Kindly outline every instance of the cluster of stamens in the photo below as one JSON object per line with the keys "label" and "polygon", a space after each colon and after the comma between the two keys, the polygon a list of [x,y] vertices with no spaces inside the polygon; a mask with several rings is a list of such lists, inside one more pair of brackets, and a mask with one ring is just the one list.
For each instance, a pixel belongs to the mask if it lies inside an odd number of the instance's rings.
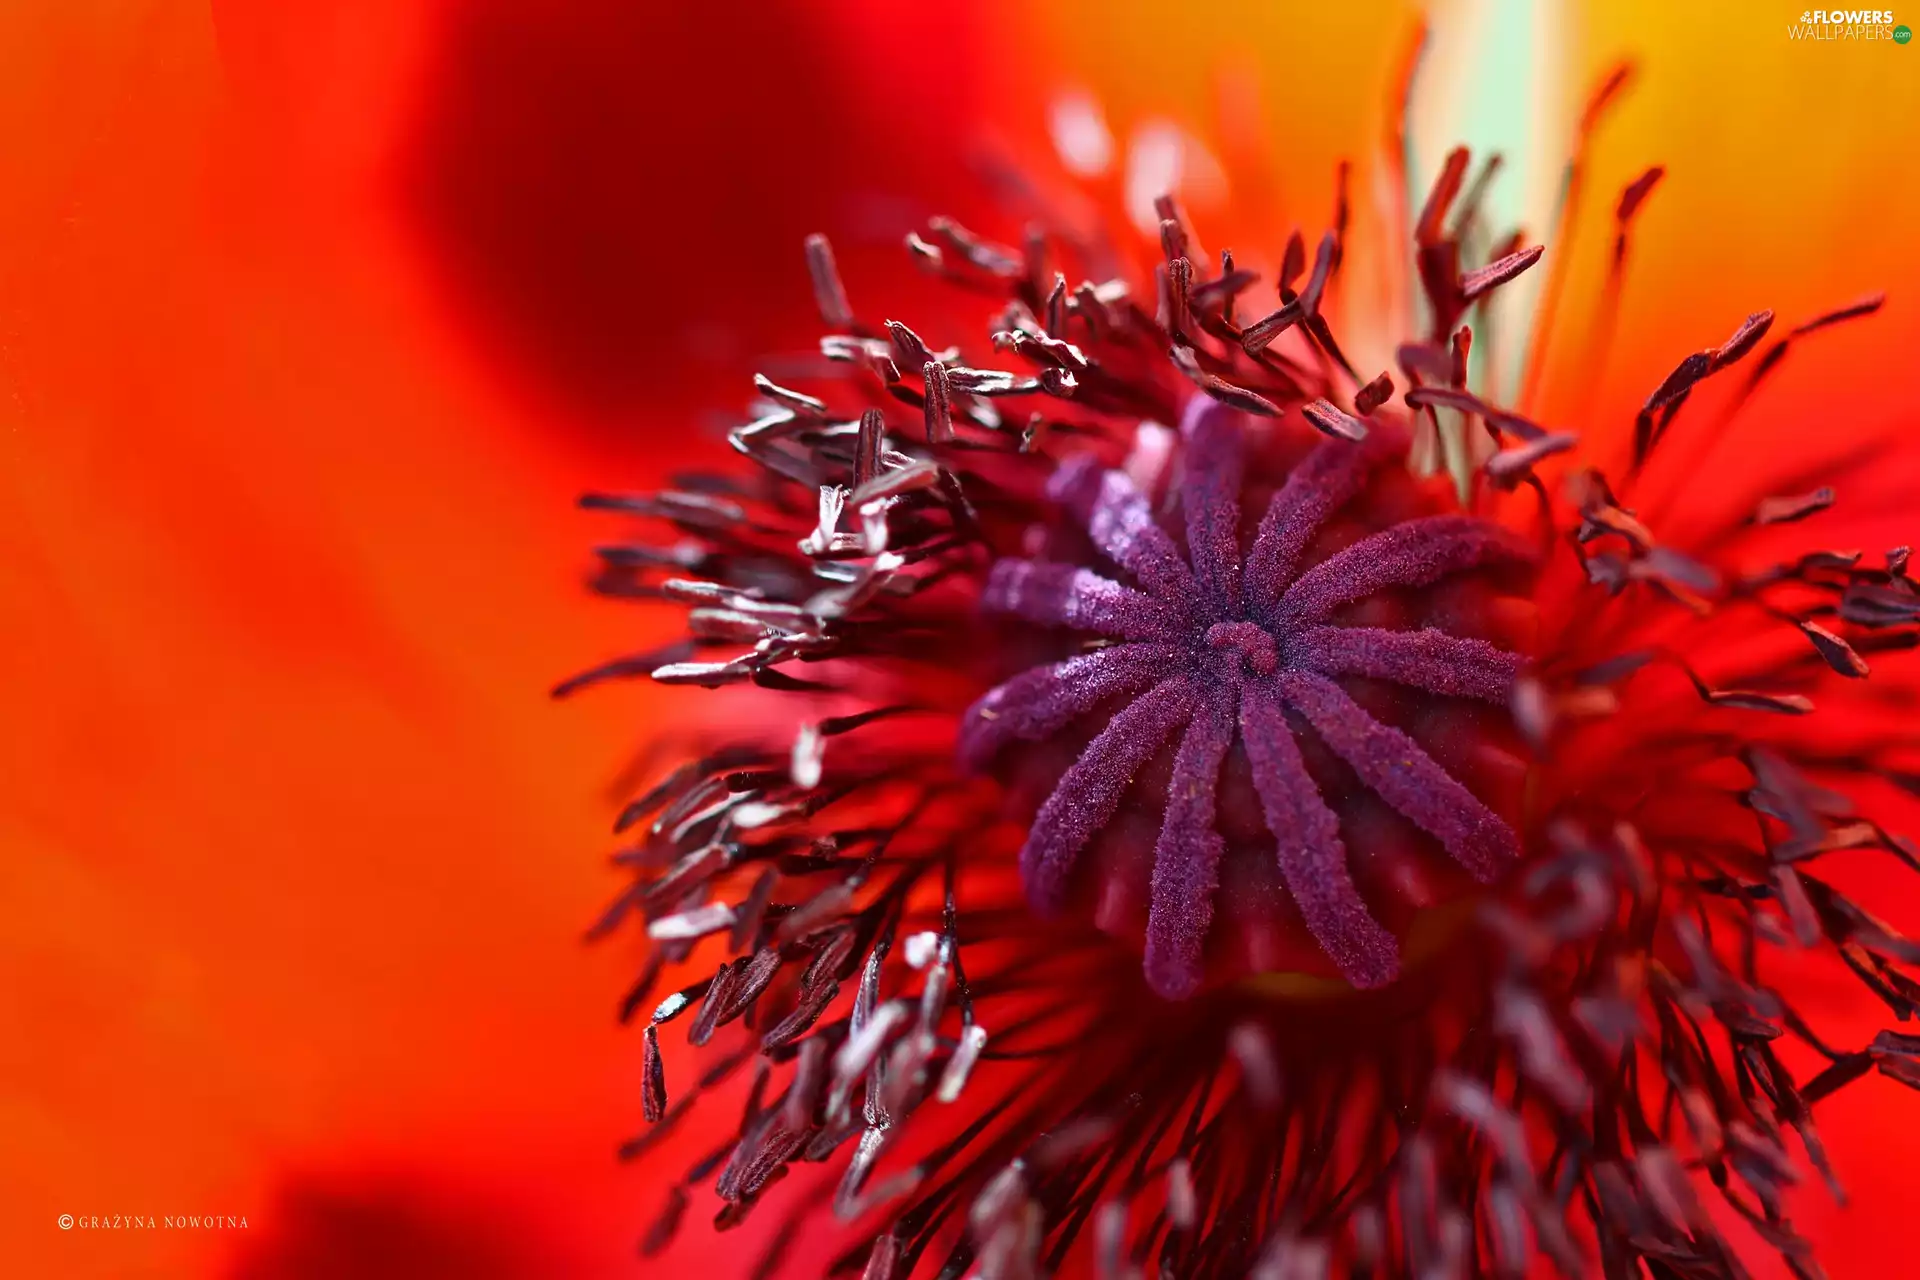
{"label": "cluster of stamens", "polygon": [[[1013,250],[939,219],[908,246],[933,273],[1004,293],[991,342],[1025,370],[978,368],[900,323],[859,320],[822,238],[807,247],[837,383],[817,396],[759,379],[760,415],[729,438],[749,466],[644,497],[594,497],[588,505],[670,525],[674,536],[602,548],[604,593],[690,605],[685,639],[587,671],[559,691],[622,676],[748,692],[792,713],[727,742],[692,721],[683,762],[622,812],[632,882],[600,924],[643,919],[650,955],[621,1012],[645,1017],[638,1157],[731,1089],[739,1124],[671,1181],[642,1250],[667,1248],[701,1185],[711,1181],[721,1230],[737,1225],[794,1169],[835,1161],[838,1186],[793,1196],[755,1274],[772,1276],[828,1211],[849,1235],[837,1269],[897,1280],[938,1259],[940,1275],[1032,1280],[1087,1262],[1102,1279],[1530,1274],[1536,1256],[1560,1270],[1727,1280],[1745,1272],[1705,1201],[1708,1186],[1803,1276],[1818,1268],[1784,1211],[1794,1137],[1829,1177],[1811,1108],[1868,1073],[1920,1083],[1920,1039],[1887,1030],[1859,1049],[1831,1047],[1761,975],[1767,948],[1792,945],[1845,968],[1903,1019],[1920,1016],[1919,948],[1813,872],[1816,858],[1870,850],[1920,868],[1920,854],[1850,795],[1869,777],[1920,790],[1894,733],[1866,743],[1783,729],[1920,637],[1920,592],[1905,551],[1816,550],[1755,570],[1725,563],[1738,538],[1819,515],[1836,495],[1793,482],[1711,537],[1667,545],[1644,485],[1686,444],[1674,420],[1702,383],[1761,349],[1770,313],[1680,363],[1634,423],[1627,488],[1546,468],[1576,442],[1468,389],[1469,319],[1488,293],[1542,259],[1516,235],[1466,251],[1481,192],[1456,151],[1410,230],[1432,330],[1396,349],[1405,414],[1388,375],[1356,377],[1325,316],[1347,247],[1345,193],[1311,263],[1297,231],[1279,257],[1278,310],[1242,325],[1235,307],[1258,278],[1226,252],[1211,274],[1169,198],[1151,297],[1119,278],[1067,284],[1075,239],[1038,230]],[[1394,990],[1313,1008],[1210,978],[1233,915],[1287,914],[1350,987]],[[1383,858],[1411,839],[1421,852],[1393,864],[1477,881],[1470,928],[1423,983],[1410,974],[1406,894],[1379,886]],[[1507,733],[1528,756],[1526,815],[1475,780],[1473,756]],[[1872,300],[1809,320],[1761,351],[1720,427],[1803,336],[1878,308]],[[1554,598],[1535,642],[1487,622],[1515,594]],[[1715,648],[1757,616],[1799,647],[1719,660]],[[990,834],[997,801],[1030,800],[1018,865]],[[1658,179],[1654,169],[1619,204],[1612,305],[1629,219]],[[1133,434],[1161,443],[1152,465],[1109,465]],[[1790,1038],[1826,1065],[1799,1079],[1777,1046]],[[1506,524],[1489,513],[1515,490],[1538,505]],[[1137,878],[1138,929],[1109,908]],[[1144,966],[1099,931],[1143,938]],[[1406,498],[1424,468],[1441,496]],[[660,1036],[685,1018],[685,1057]],[[1269,876],[1274,900],[1232,886]]]}

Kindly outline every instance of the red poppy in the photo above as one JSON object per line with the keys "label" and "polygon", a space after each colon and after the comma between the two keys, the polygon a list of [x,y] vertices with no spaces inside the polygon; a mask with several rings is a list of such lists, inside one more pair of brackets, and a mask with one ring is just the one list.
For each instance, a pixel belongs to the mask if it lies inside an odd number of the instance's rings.
{"label": "red poppy", "polygon": [[[1066,89],[1099,104],[1120,144],[1158,118],[1208,142],[1232,199],[1188,192],[1193,230],[1211,249],[1326,220],[1335,162],[1379,137],[1405,16],[1336,5],[1298,16],[1182,10],[1177,34],[1207,56],[1172,55],[1166,11],[1063,4],[952,15],[934,32],[881,6],[756,12],[617,5],[221,4],[208,12],[22,7],[0,18],[6,176],[0,183],[1,375],[9,388],[8,704],[18,725],[1,789],[13,858],[9,1020],[15,1268],[31,1274],[605,1274],[623,1266],[684,1160],[615,1166],[609,1153],[639,1091],[641,1044],[606,1027],[640,943],[572,946],[608,881],[588,859],[610,779],[642,723],[715,704],[608,694],[554,711],[531,697],[572,661],[632,641],[631,620],[584,602],[565,573],[583,525],[568,496],[615,476],[648,483],[714,444],[687,426],[740,401],[726,370],[758,353],[810,340],[804,233],[830,232],[861,316],[934,317],[971,351],[983,313],[897,266],[895,232],[933,212],[996,228],[995,199],[964,160],[984,133],[1042,177],[1049,106]],[[1579,309],[1605,282],[1605,236],[1583,241],[1533,417],[1593,434],[1631,412],[1681,355],[1719,340],[1747,310],[1772,304],[1786,323],[1881,287],[1895,299],[1875,320],[1797,344],[1740,421],[1770,459],[1832,458],[1912,406],[1910,389],[1887,377],[1914,335],[1899,301],[1914,272],[1896,222],[1871,212],[1913,195],[1897,155],[1917,117],[1893,48],[1791,48],[1769,27],[1628,4],[1586,14],[1565,79],[1591,84],[1621,50],[1646,68],[1591,153],[1589,231],[1646,163],[1670,169],[1638,223],[1607,359]],[[1891,1085],[1870,1079],[1819,1103],[1820,1130],[1854,1205],[1834,1218],[1816,1187],[1791,1202],[1833,1274],[1878,1274],[1900,1227],[1911,1141]],[[795,1179],[731,1236],[689,1220],[669,1265],[747,1264]],[[247,1231],[61,1232],[58,1214],[248,1216]],[[1886,1019],[1851,980],[1819,989],[1855,1048]],[[1264,93],[1264,136],[1216,107],[1220,61]],[[1872,488],[1838,482],[1835,508],[1781,534],[1840,531]],[[703,1109],[678,1135],[708,1149],[733,1135],[740,1114]],[[663,1036],[670,1104],[694,1069],[676,1038],[697,1008]],[[1357,250],[1335,279],[1342,305],[1359,301]],[[1866,654],[1876,698],[1899,659]],[[1878,908],[1901,882],[1848,886]],[[1685,504],[1736,492],[1695,478]],[[901,716],[853,734],[933,729]],[[1709,477],[1759,456],[1732,444]],[[1119,200],[1104,217],[1134,252]]]}
{"label": "red poppy", "polygon": [[[1210,227],[1175,192],[1233,180],[1177,122],[1142,124],[1119,151],[1096,97],[1055,100],[1051,139],[1075,187],[1017,163],[982,174],[1005,208],[986,231],[936,216],[905,240],[922,271],[988,298],[982,348],[955,307],[913,324],[867,314],[822,236],[806,246],[825,364],[793,363],[728,438],[741,463],[587,506],[642,519],[641,531],[601,549],[605,594],[688,604],[685,639],[592,668],[560,690],[632,676],[716,690],[698,724],[654,739],[671,767],[620,814],[636,879],[601,925],[640,915],[658,948],[622,1010],[647,1016],[642,1151],[719,1107],[740,1118],[669,1186],[641,1249],[666,1250],[703,1199],[722,1229],[774,1214],[756,1273],[830,1265],[867,1274],[1583,1274],[1738,1275],[1757,1252],[1801,1274],[1821,1264],[1789,1210],[1801,1157],[1838,1188],[1812,1109],[1862,1076],[1913,1085],[1920,1040],[1836,1013],[1835,976],[1908,1018],[1920,949],[1893,926],[1920,855],[1894,828],[1920,783],[1901,715],[1919,599],[1892,496],[1913,466],[1890,425],[1862,427],[1841,447],[1748,428],[1788,358],[1883,309],[1877,293],[1782,324],[1755,310],[1669,363],[1613,429],[1598,385],[1618,329],[1635,222],[1665,171],[1652,167],[1619,188],[1590,295],[1576,287],[1593,137],[1630,71],[1605,74],[1576,123],[1542,289],[1520,312],[1489,301],[1542,264],[1539,242],[1493,221],[1485,196],[1496,165],[1453,150],[1422,200],[1407,206],[1404,129],[1390,128],[1385,193],[1340,173],[1323,233],[1266,254],[1230,251],[1274,212],[1243,198]],[[1859,493],[1842,545],[1810,537],[1813,519],[1842,522],[1839,490]]]}

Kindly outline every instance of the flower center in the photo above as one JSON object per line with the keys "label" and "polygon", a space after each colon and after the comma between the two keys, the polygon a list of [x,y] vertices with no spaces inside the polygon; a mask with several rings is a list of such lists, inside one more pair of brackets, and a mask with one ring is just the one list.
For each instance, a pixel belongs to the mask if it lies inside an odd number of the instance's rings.
{"label": "flower center", "polygon": [[1048,490],[1079,529],[1034,530],[1034,558],[999,560],[985,585],[984,606],[1026,624],[991,651],[1032,655],[1054,644],[1061,661],[1018,671],[972,707],[959,735],[961,762],[1003,780],[1014,819],[1028,824],[1020,868],[1030,902],[1040,914],[1085,913],[1106,932],[1142,942],[1147,983],[1170,999],[1252,975],[1309,974],[1372,989],[1396,979],[1416,921],[1501,876],[1520,854],[1512,822],[1524,773],[1507,709],[1523,657],[1502,620],[1531,583],[1532,548],[1502,527],[1461,512],[1443,485],[1421,485],[1405,470],[1406,435],[1382,421],[1363,440],[1293,436],[1202,397],[1188,408],[1167,494],[1083,457],[1064,464]]}
{"label": "flower center", "polygon": [[1205,637],[1207,645],[1217,650],[1236,651],[1247,674],[1270,675],[1278,664],[1278,651],[1272,636],[1256,623],[1244,621],[1214,623],[1208,630]]}

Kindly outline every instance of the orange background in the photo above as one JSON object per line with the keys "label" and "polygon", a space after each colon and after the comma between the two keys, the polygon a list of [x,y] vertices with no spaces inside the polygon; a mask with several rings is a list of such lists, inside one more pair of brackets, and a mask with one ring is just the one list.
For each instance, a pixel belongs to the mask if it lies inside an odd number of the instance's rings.
{"label": "orange background", "polygon": [[[633,687],[554,707],[541,693],[560,674],[648,642],[671,622],[590,600],[578,583],[596,528],[570,508],[581,488],[638,486],[680,459],[706,411],[739,409],[754,355],[807,341],[813,324],[797,243],[811,229],[834,232],[852,288],[886,298],[894,220],[981,204],[954,155],[981,131],[1030,147],[1048,94],[1064,83],[1090,87],[1118,125],[1149,112],[1210,124],[1213,58],[1259,75],[1286,215],[1317,225],[1335,156],[1369,143],[1407,11],[1391,5],[1205,7],[1071,1],[904,16],[894,5],[635,5],[629,1],[14,0],[0,8],[0,859],[0,1251],[8,1274],[35,1277],[624,1274],[654,1196],[611,1152],[638,1122],[638,1040],[612,1024],[634,951],[578,938],[617,881],[601,862],[614,778],[663,704]],[[1548,417],[1614,413],[1760,305],[1793,319],[1886,287],[1887,314],[1792,360],[1769,393],[1776,430],[1846,431],[1833,398],[1912,414],[1920,271],[1905,211],[1919,206],[1920,50],[1788,44],[1775,5],[1598,4],[1578,19],[1578,64],[1592,73],[1631,50],[1646,72],[1595,149],[1595,212],[1649,162],[1670,173],[1642,220],[1620,335],[1593,405],[1546,402]],[[1837,1215],[1813,1188],[1799,1202],[1838,1278],[1900,1271],[1920,1142],[1913,1096],[1872,1081],[1822,1107],[1823,1127],[1855,1206]],[[58,1231],[61,1214],[246,1214],[247,1233]],[[697,1230],[659,1274],[688,1274],[737,1247]]]}

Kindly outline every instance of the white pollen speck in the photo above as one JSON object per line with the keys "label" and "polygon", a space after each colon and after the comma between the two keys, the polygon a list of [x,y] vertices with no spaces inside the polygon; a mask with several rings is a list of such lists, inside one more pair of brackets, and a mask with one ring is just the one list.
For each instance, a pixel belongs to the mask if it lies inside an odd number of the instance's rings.
{"label": "white pollen speck", "polygon": [[1197,1190],[1193,1181],[1191,1166],[1185,1157],[1174,1159],[1168,1166],[1166,1176],[1166,1213],[1171,1224],[1181,1230],[1188,1230],[1196,1223],[1198,1216]]}
{"label": "white pollen speck", "polygon": [[976,1024],[962,1029],[957,1047],[943,1072],[936,1091],[936,1096],[941,1103],[951,1103],[960,1096],[975,1063],[984,1049],[988,1038],[984,1028]]}
{"label": "white pollen speck", "polygon": [[1131,449],[1122,467],[1125,473],[1143,493],[1157,493],[1159,483],[1171,461],[1177,434],[1163,425],[1146,420],[1137,427]]}
{"label": "white pollen speck", "polygon": [[1128,214],[1144,234],[1157,235],[1160,221],[1155,202],[1158,197],[1175,192],[1182,176],[1184,144],[1181,130],[1166,121],[1154,121],[1141,126],[1132,136],[1129,148],[1125,181],[1125,206]]}
{"label": "white pollen speck", "polygon": [[799,727],[794,745],[791,762],[790,775],[796,786],[810,788],[818,785],[823,774],[824,740],[814,724],[804,724]]}
{"label": "white pollen speck", "polygon": [[1125,181],[1125,206],[1129,216],[1144,235],[1158,237],[1160,217],[1155,205],[1158,196],[1178,195],[1189,210],[1216,207],[1226,202],[1230,190],[1224,167],[1197,137],[1169,121],[1155,120],[1141,125],[1130,138]]}
{"label": "white pollen speck", "polygon": [[1084,178],[1096,178],[1106,173],[1112,163],[1113,139],[1097,101],[1084,93],[1075,92],[1062,95],[1054,100],[1049,115],[1050,132],[1054,146],[1062,162],[1071,174]]}
{"label": "white pollen speck", "polygon": [[715,903],[653,921],[648,926],[648,936],[657,941],[672,941],[696,939],[729,927],[733,924],[735,917],[733,907],[723,903]]}
{"label": "white pollen speck", "polygon": [[941,939],[941,934],[931,931],[922,931],[909,936],[905,941],[903,951],[908,964],[914,970],[924,969],[937,952]]}

